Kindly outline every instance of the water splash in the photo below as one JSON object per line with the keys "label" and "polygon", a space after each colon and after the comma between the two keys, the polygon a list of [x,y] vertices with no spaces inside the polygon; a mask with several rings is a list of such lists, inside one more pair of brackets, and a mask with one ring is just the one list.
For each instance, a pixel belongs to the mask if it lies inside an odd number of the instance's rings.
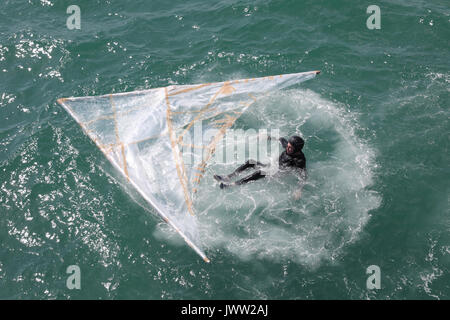
{"label": "water splash", "polygon": [[196,201],[201,223],[201,236],[206,247],[224,249],[244,260],[254,259],[289,260],[311,267],[317,266],[324,260],[335,261],[349,243],[356,241],[370,217],[369,212],[380,205],[380,197],[376,192],[369,189],[373,182],[373,170],[376,166],[374,150],[357,133],[360,129],[355,115],[345,110],[342,105],[332,102],[309,90],[291,90],[268,98],[261,102],[235,125],[247,128],[278,128],[284,137],[298,132],[306,141],[304,151],[307,157],[308,179],[300,200],[294,200],[293,193],[298,187],[298,179],[289,173],[281,173],[272,177],[246,185],[221,191],[212,178],[212,174],[232,171],[239,163],[225,165],[213,164],[209,166],[209,173],[201,185]]}

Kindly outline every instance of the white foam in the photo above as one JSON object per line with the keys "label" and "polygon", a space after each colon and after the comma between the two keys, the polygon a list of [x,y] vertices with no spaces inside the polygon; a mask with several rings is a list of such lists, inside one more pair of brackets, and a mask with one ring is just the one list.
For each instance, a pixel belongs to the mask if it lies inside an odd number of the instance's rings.
{"label": "white foam", "polygon": [[250,128],[257,123],[256,131],[264,123],[268,129],[280,129],[280,134],[286,136],[298,133],[306,139],[304,151],[307,157],[308,179],[300,200],[295,201],[292,196],[298,185],[298,179],[288,173],[280,173],[264,180],[233,188],[220,190],[211,176],[215,173],[227,173],[233,170],[238,163],[227,165],[212,164],[208,166],[208,173],[202,183],[195,200],[200,222],[200,237],[204,246],[210,250],[214,248],[225,249],[244,260],[255,258],[277,260],[292,260],[310,267],[318,266],[323,260],[334,261],[348,244],[357,240],[370,217],[369,212],[380,205],[380,196],[374,191],[368,189],[373,182],[373,169],[376,165],[374,149],[355,132],[362,131],[358,126],[356,116],[337,103],[332,102],[309,90],[292,90],[274,95],[257,104],[237,125]]}

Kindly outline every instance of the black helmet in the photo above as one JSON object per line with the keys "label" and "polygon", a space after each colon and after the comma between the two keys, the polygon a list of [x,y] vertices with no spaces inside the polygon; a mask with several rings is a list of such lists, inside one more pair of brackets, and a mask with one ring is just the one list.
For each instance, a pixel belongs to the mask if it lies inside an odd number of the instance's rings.
{"label": "black helmet", "polygon": [[302,149],[304,145],[304,141],[301,137],[297,136],[292,136],[288,141],[294,148],[294,149],[296,152],[302,150]]}

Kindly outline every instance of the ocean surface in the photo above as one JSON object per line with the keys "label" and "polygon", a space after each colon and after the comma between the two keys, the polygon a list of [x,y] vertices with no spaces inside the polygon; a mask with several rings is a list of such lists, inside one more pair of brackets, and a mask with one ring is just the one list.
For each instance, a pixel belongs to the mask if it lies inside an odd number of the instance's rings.
{"label": "ocean surface", "polygon": [[[232,1],[86,0],[75,1],[81,11],[81,29],[68,29],[66,22],[70,15],[66,11],[73,1],[39,0],[1,0],[0,13],[0,299],[450,299],[450,154],[449,150],[450,82],[450,6],[448,1],[393,0],[372,2],[341,0]],[[107,94],[182,84],[203,83],[307,71],[322,70],[321,75],[298,86],[269,96],[239,119],[234,127],[244,129],[277,128],[285,136],[299,132],[304,138],[309,179],[298,202],[291,199],[291,190],[282,178],[260,181],[232,190],[220,190],[209,174],[195,200],[201,211],[203,246],[212,263],[206,264],[150,209],[137,202],[104,156],[56,100],[63,97]],[[374,264],[380,268],[381,289],[368,290],[366,269]],[[68,266],[80,266],[81,289],[70,290],[66,285]],[[368,5],[379,5],[381,21],[380,30],[366,27]]]}

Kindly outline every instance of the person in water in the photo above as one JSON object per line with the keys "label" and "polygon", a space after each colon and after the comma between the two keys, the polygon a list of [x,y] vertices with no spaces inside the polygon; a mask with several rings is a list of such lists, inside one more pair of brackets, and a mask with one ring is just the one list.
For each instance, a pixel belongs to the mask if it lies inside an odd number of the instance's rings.
{"label": "person in water", "polygon": [[[214,175],[215,179],[220,182],[220,188],[222,189],[229,186],[236,185],[241,185],[246,183],[264,178],[266,174],[263,168],[269,166],[254,160],[248,160],[229,175],[224,176]],[[281,169],[292,168],[300,170],[300,174],[304,177],[306,172],[306,159],[304,154],[302,151],[304,144],[304,140],[298,136],[293,136],[288,140],[281,138],[279,140],[284,150],[279,157],[279,166]],[[249,168],[256,169],[254,172],[232,183],[231,179]],[[295,198],[299,198],[301,194],[301,189],[294,194]]]}

